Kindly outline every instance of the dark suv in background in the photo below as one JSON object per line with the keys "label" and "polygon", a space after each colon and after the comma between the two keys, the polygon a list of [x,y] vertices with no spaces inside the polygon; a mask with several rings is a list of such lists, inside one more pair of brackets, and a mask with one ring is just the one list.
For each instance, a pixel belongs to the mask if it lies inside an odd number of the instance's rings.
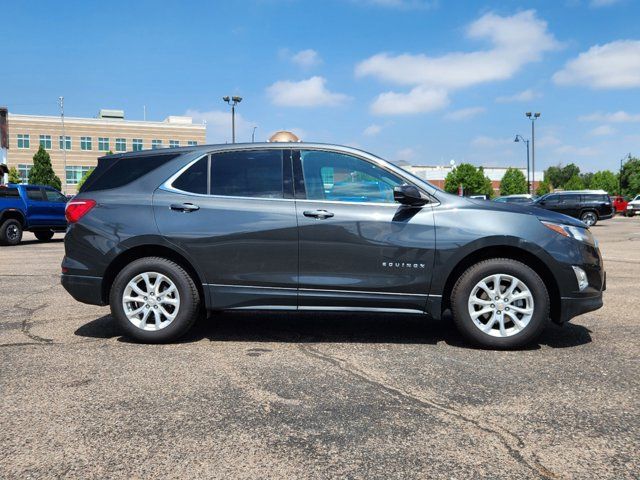
{"label": "dark suv in background", "polygon": [[569,191],[550,193],[543,196],[535,201],[535,206],[574,217],[579,219],[588,226],[593,226],[600,220],[611,219],[615,213],[615,209],[609,195],[604,191],[596,191],[584,190],[582,191]]}
{"label": "dark suv in background", "polygon": [[202,310],[285,310],[356,311],[425,314],[438,320],[447,309],[461,333],[473,343],[495,348],[510,348],[534,341],[550,319],[562,324],[578,314],[601,308],[605,277],[598,245],[586,225],[567,216],[541,209],[461,198],[444,192],[388,162],[363,151],[332,145],[295,143],[259,143],[192,147],[111,155],[100,159],[97,167],[67,208],[68,227],[62,271],[62,284],[78,301],[100,305],[110,304],[113,316],[129,336],[144,342],[172,341],[186,332]]}

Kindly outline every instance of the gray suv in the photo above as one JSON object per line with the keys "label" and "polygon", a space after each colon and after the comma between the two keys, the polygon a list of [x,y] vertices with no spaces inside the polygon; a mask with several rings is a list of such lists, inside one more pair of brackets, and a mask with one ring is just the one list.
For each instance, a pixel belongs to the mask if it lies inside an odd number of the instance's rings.
{"label": "gray suv", "polygon": [[334,145],[295,143],[256,143],[189,147],[112,155],[100,159],[96,169],[67,207],[68,227],[62,271],[62,284],[77,301],[99,305],[110,304],[112,315],[129,337],[145,342],[165,342],[177,339],[187,331],[201,312],[228,310],[300,310],[385,312],[399,314],[424,314],[437,320],[449,309],[460,333],[473,344],[494,348],[518,347],[536,340],[549,320],[559,323],[601,307],[606,278],[598,246],[586,224],[570,217],[538,208],[467,199],[450,195],[370,153]]}

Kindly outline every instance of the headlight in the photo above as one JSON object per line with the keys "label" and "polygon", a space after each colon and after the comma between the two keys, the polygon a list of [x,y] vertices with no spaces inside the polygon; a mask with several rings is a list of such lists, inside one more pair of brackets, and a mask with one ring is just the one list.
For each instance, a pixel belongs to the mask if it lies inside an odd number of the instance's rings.
{"label": "headlight", "polygon": [[561,224],[554,223],[545,221],[540,221],[543,225],[557,233],[566,237],[570,237],[588,244],[594,245],[596,244],[595,239],[589,229],[569,225]]}

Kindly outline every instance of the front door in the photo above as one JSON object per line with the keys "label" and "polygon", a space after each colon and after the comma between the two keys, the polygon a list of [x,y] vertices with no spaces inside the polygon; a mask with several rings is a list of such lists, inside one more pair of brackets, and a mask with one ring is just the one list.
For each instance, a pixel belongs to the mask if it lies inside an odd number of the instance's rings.
{"label": "front door", "polygon": [[155,214],[160,232],[165,238],[185,251],[204,273],[211,308],[269,308],[296,309],[298,271],[298,237],[295,207],[292,197],[290,152],[279,149],[237,150],[206,155],[155,192],[153,201]]}
{"label": "front door", "polygon": [[435,234],[432,209],[429,205],[419,208],[405,207],[393,201],[393,187],[406,183],[402,178],[367,159],[332,151],[310,150],[293,151],[296,192],[296,208],[300,238],[299,309],[359,309],[420,311],[424,309],[429,289],[434,258]]}

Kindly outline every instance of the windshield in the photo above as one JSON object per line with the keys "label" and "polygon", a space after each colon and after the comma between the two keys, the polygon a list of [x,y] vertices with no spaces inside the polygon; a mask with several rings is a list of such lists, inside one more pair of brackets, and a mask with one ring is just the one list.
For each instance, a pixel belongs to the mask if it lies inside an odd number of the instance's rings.
{"label": "windshield", "polygon": [[635,201],[640,201],[640,195],[638,195],[632,200]]}

